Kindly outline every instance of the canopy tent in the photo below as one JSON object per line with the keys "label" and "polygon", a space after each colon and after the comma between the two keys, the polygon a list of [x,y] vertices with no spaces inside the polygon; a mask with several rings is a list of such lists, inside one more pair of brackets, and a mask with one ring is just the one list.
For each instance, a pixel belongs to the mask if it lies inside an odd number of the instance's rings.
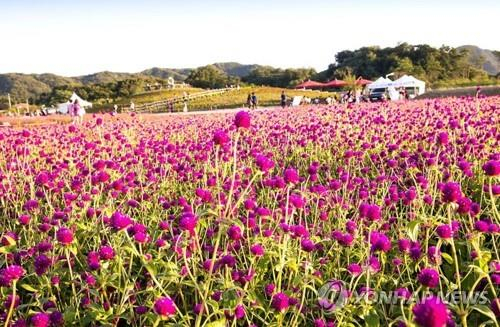
{"label": "canopy tent", "polygon": [[393,81],[390,80],[390,79],[382,77],[379,77],[378,79],[371,83],[367,85],[368,90],[369,89],[386,88],[393,85]]}
{"label": "canopy tent", "polygon": [[364,86],[372,83],[372,81],[370,80],[364,79],[361,77],[360,77],[356,80],[356,84],[362,86]]}
{"label": "canopy tent", "polygon": [[316,88],[320,88],[325,86],[325,84],[319,82],[308,80],[304,82],[300,84],[299,84],[294,88],[299,89],[307,89]]}
{"label": "canopy tent", "polygon": [[[93,104],[89,102],[84,100],[78,96],[74,91],[72,95],[70,98],[71,103],[74,103],[75,100],[78,100],[79,105],[84,108],[91,108]],[[58,104],[57,107],[56,111],[63,114],[67,114],[68,112],[69,101],[67,102]]]}
{"label": "canopy tent", "polygon": [[396,80],[393,82],[393,86],[397,88],[403,87],[406,88],[413,88],[416,90],[414,95],[420,95],[424,93],[425,93],[425,82],[419,80],[412,76],[405,75],[400,78]]}
{"label": "canopy tent", "polygon": [[82,107],[87,108],[87,107],[90,108],[92,107],[92,103],[89,102],[84,100],[78,96],[74,91],[72,95],[70,98],[70,100],[74,103],[75,100],[78,100],[79,105]]}
{"label": "canopy tent", "polygon": [[324,87],[332,87],[330,88],[342,87],[346,85],[347,83],[345,81],[341,80],[334,79],[324,84]]}

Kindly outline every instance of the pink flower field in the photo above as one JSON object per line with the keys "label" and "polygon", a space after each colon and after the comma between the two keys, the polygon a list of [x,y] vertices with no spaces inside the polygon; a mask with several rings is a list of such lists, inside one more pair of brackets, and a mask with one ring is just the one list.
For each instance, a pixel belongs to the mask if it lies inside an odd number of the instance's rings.
{"label": "pink flower field", "polygon": [[3,326],[328,326],[500,326],[500,215],[497,201],[500,193],[500,97],[479,98],[454,98],[346,106],[322,106],[207,115],[163,116],[157,119],[144,119],[139,115],[120,116],[98,115],[79,126],[65,124],[23,129],[9,128],[0,129],[0,321]]}

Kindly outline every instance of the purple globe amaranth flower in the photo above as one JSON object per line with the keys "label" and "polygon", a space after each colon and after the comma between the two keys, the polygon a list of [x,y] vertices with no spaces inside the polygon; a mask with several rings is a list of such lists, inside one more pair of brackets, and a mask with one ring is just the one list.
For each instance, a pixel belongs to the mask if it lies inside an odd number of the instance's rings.
{"label": "purple globe amaranth flower", "polygon": [[59,243],[63,245],[68,245],[72,243],[73,241],[73,232],[69,229],[65,227],[62,227],[57,231],[56,236],[56,237]]}
{"label": "purple globe amaranth flower", "polygon": [[285,293],[279,292],[281,293],[277,293],[272,297],[272,301],[271,304],[272,308],[276,310],[276,311],[283,312],[289,307],[289,298]]}
{"label": "purple globe amaranth flower", "polygon": [[448,239],[452,238],[453,232],[452,234],[452,230],[450,226],[446,224],[444,224],[437,227],[436,231],[439,237],[444,239]]}
{"label": "purple globe amaranth flower", "polygon": [[449,182],[445,184],[444,184],[442,188],[442,200],[447,203],[456,202],[461,198],[462,198],[462,194],[460,184],[458,183],[453,182]]}
{"label": "purple globe amaranth flower", "polygon": [[14,303],[12,303],[13,299],[13,295],[11,294],[9,294],[4,302],[4,307],[6,310],[10,310],[9,309],[12,304],[14,308],[17,308],[19,306],[20,302],[20,298],[17,294],[14,301]]}
{"label": "purple globe amaranth flower", "polygon": [[265,253],[263,246],[260,244],[255,244],[251,246],[250,250],[252,253],[254,255],[259,257],[264,255],[264,251]]}
{"label": "purple globe amaranth flower", "polygon": [[264,289],[265,293],[269,296],[273,295],[274,292],[276,287],[274,284],[267,284]]}
{"label": "purple globe amaranth flower", "polygon": [[58,311],[53,311],[50,315],[51,326],[63,326],[64,324],[64,318],[62,313]]}
{"label": "purple globe amaranth flower", "polygon": [[49,174],[46,172],[42,172],[38,174],[35,179],[35,184],[39,186],[42,186],[47,184],[50,180]]}
{"label": "purple globe amaranth flower", "polygon": [[307,238],[305,238],[301,240],[301,248],[306,252],[312,252],[315,248],[315,243],[311,240]]}
{"label": "purple globe amaranth flower", "polygon": [[489,222],[483,220],[479,220],[475,222],[474,226],[475,230],[481,232],[481,233],[485,233],[488,232],[489,228]]}
{"label": "purple globe amaranth flower", "polygon": [[284,172],[284,179],[286,183],[290,184],[294,184],[299,182],[299,175],[296,169],[292,168],[287,168]]}
{"label": "purple globe amaranth flower", "polygon": [[242,238],[242,234],[241,229],[240,227],[236,225],[233,225],[228,228],[228,235],[231,240],[238,240]]}
{"label": "purple globe amaranth flower", "polygon": [[500,298],[496,298],[491,301],[491,308],[496,317],[499,317],[500,319]]}
{"label": "purple globe amaranth flower", "polygon": [[157,299],[154,304],[154,310],[157,314],[162,316],[169,317],[175,315],[176,311],[176,308],[174,303],[171,299],[170,297],[162,297],[158,299]]}
{"label": "purple globe amaranth flower", "polygon": [[16,281],[20,279],[24,276],[25,272],[25,270],[20,266],[16,265],[12,265],[4,269],[0,270],[0,277],[5,283],[9,285],[12,281]]}
{"label": "purple globe amaranth flower", "polygon": [[117,211],[112,214],[110,221],[111,226],[116,230],[122,230],[126,228],[132,224],[133,223],[132,219],[128,216],[124,214],[123,214],[119,211]]}
{"label": "purple globe amaranth flower", "polygon": [[370,234],[371,251],[375,252],[377,251],[388,252],[391,248],[391,242],[390,240],[385,234],[374,231]]}
{"label": "purple globe amaranth flower", "polygon": [[48,269],[51,266],[52,262],[46,255],[42,254],[38,256],[37,256],[34,261],[35,271],[38,276],[40,276],[44,274]]}
{"label": "purple globe amaranth flower", "polygon": [[414,321],[421,327],[442,327],[446,326],[448,319],[448,311],[446,305],[438,298],[434,296],[430,296],[422,301],[422,302],[414,306],[412,310],[414,315]]}
{"label": "purple globe amaranth flower", "polygon": [[449,142],[449,137],[447,133],[445,132],[440,132],[437,137],[437,143],[440,145],[447,145]]}
{"label": "purple globe amaranth flower", "polygon": [[422,285],[430,288],[434,288],[438,286],[439,284],[439,273],[434,269],[430,268],[426,268],[421,271],[418,276],[418,280]]}
{"label": "purple globe amaranth flower", "polygon": [[255,161],[257,166],[261,171],[266,172],[274,168],[275,165],[273,161],[265,156],[260,154],[255,157]]}
{"label": "purple globe amaranth flower", "polygon": [[113,249],[111,246],[105,245],[106,246],[102,246],[99,250],[99,256],[101,260],[110,260],[114,258],[115,254]]}
{"label": "purple globe amaranth flower", "polygon": [[197,226],[197,218],[194,214],[187,212],[181,216],[181,217],[179,221],[179,228],[184,231],[188,231],[191,233],[189,234],[194,234],[196,226]]}
{"label": "purple globe amaranth flower", "polygon": [[100,266],[99,255],[96,251],[92,251],[88,253],[87,258],[87,263],[88,265],[91,270],[96,270],[100,269]]}
{"label": "purple globe amaranth flower", "polygon": [[241,319],[245,317],[245,310],[243,305],[240,304],[236,306],[235,310],[234,315],[236,319]]}
{"label": "purple globe amaranth flower", "polygon": [[381,209],[378,205],[365,203],[362,203],[359,207],[360,217],[362,218],[366,218],[370,221],[375,221],[380,220],[381,216]]}
{"label": "purple globe amaranth flower", "polygon": [[234,123],[237,128],[250,128],[251,124],[250,114],[248,112],[244,111],[239,111],[235,116]]}
{"label": "purple globe amaranth flower", "polygon": [[47,314],[41,312],[34,314],[30,319],[31,325],[34,327],[46,327],[50,326],[50,316]]}
{"label": "purple globe amaranth flower", "polygon": [[218,130],[216,131],[215,131],[213,136],[213,140],[216,145],[221,145],[221,146],[229,142],[230,140],[229,136],[222,130]]}
{"label": "purple globe amaranth flower", "polygon": [[395,292],[398,297],[408,300],[411,296],[411,292],[406,288],[397,288]]}
{"label": "purple globe amaranth flower", "polygon": [[362,268],[359,264],[353,263],[348,265],[347,269],[353,276],[357,276],[362,272]]}
{"label": "purple globe amaranth flower", "polygon": [[496,160],[489,160],[489,161],[485,163],[482,167],[482,168],[486,175],[491,176],[496,176],[500,175],[500,161]]}

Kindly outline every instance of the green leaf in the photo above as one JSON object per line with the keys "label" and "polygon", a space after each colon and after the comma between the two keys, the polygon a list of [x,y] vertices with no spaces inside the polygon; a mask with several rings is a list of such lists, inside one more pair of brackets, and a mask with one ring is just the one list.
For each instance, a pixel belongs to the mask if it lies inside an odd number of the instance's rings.
{"label": "green leaf", "polygon": [[366,323],[366,326],[373,327],[379,327],[380,325],[379,318],[377,312],[374,310],[372,310],[364,319]]}
{"label": "green leaf", "polygon": [[407,231],[408,235],[412,241],[416,242],[418,238],[420,223],[422,222],[419,220],[413,220],[415,221],[411,221],[407,226]]}
{"label": "green leaf", "polygon": [[473,307],[472,305],[472,310],[475,310],[479,312],[487,317],[493,321],[496,321],[496,319],[495,315],[491,309],[488,306],[484,305],[474,305]]}
{"label": "green leaf", "polygon": [[451,264],[449,265],[453,264],[453,258],[447,253],[442,253],[441,255],[444,260],[449,264]]}
{"label": "green leaf", "polygon": [[20,284],[20,287],[24,289],[29,292],[37,292],[37,289],[36,289],[30,285],[28,284],[22,283],[24,284]]}
{"label": "green leaf", "polygon": [[223,318],[222,319],[209,323],[204,326],[208,327],[225,327],[226,325],[226,320],[227,319]]}

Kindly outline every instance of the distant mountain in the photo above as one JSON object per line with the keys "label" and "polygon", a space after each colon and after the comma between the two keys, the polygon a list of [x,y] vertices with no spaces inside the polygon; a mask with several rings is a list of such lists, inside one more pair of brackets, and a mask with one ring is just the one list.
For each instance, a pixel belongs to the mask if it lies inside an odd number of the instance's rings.
{"label": "distant mountain", "polygon": [[[73,77],[66,77],[53,74],[24,74],[14,73],[0,74],[0,96],[9,92],[14,100],[23,101],[28,98],[36,98],[42,94],[51,92],[52,88],[60,86],[79,86],[93,84],[104,84],[121,81],[127,79],[148,79],[152,78],[165,79],[172,77],[177,81],[184,81],[194,69],[190,68],[183,68],[179,69],[154,67],[137,73],[125,73],[105,71],[92,74]],[[230,76],[242,77],[246,76],[254,69],[261,66],[257,65],[245,65],[234,62],[216,63],[214,65]]]}
{"label": "distant mountain", "polygon": [[234,62],[227,62],[225,63],[218,63],[212,64],[215,66],[225,72],[228,76],[243,77],[248,76],[252,70],[253,70],[262,66],[254,64],[247,65],[241,64]]}
{"label": "distant mountain", "polygon": [[149,69],[148,69],[141,72],[142,75],[154,77],[164,79],[168,79],[168,78],[173,76],[174,80],[181,81],[185,80],[188,76],[192,70],[192,69],[189,68],[179,69],[161,68],[156,67]]}
{"label": "distant mountain", "polygon": [[[6,74],[0,74],[0,94],[2,95],[8,93],[15,99],[23,100],[37,96],[41,94],[50,92],[52,88],[50,85],[38,79],[36,75],[32,75],[12,73]],[[57,84],[56,80],[52,78],[50,83]]]}
{"label": "distant mountain", "polygon": [[472,45],[466,45],[456,48],[459,50],[464,50],[468,52],[468,60],[470,64],[478,68],[481,68],[491,75],[496,75],[500,73],[500,51],[494,51],[480,48],[476,46]]}

